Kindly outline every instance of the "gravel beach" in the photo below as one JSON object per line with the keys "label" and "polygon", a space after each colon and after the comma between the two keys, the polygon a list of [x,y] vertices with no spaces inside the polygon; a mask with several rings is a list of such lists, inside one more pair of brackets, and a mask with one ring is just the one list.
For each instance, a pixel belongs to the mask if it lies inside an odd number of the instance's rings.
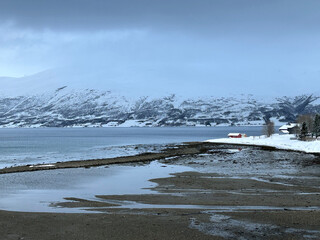
{"label": "gravel beach", "polygon": [[[1,239],[164,239],[320,239],[320,162],[318,156],[293,152],[266,150],[255,147],[243,147],[228,145],[214,145],[203,147],[195,146],[185,152],[178,147],[175,151],[181,151],[176,155],[167,155],[159,160],[159,169],[169,169],[174,166],[188,167],[189,171],[175,172],[170,176],[150,179],[150,187],[146,188],[147,193],[113,194],[98,192],[91,197],[66,195],[62,201],[54,201],[50,202],[50,208],[61,211],[71,209],[85,211],[83,213],[31,212],[0,211],[0,225]],[[132,163],[124,164],[137,169],[150,163],[146,162],[142,164]],[[89,173],[97,168],[90,168],[85,170]],[[97,167],[106,172],[108,168]],[[46,171],[29,173],[34,175]],[[19,173],[13,173],[6,176],[12,176]]]}

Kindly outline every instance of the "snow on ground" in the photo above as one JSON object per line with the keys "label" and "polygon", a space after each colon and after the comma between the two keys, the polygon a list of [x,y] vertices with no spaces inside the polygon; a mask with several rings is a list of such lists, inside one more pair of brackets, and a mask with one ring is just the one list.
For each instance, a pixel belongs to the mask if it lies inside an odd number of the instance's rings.
{"label": "snow on ground", "polygon": [[281,135],[275,134],[270,137],[262,136],[253,136],[241,138],[229,138],[211,139],[204,142],[219,143],[241,144],[246,145],[265,146],[276,147],[274,148],[288,150],[300,151],[308,153],[320,153],[320,140],[310,141],[302,141],[295,139],[295,135],[291,134]]}

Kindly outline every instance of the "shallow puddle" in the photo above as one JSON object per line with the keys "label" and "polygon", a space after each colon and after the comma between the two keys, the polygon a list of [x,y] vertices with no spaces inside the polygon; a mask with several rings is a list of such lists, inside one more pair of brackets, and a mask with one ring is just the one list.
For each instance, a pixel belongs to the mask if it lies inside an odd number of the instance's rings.
{"label": "shallow puddle", "polygon": [[50,207],[50,203],[65,201],[64,198],[69,197],[81,198],[89,200],[96,200],[95,195],[113,195],[136,194],[147,194],[153,192],[148,188],[154,188],[156,184],[147,180],[155,178],[164,178],[171,175],[169,174],[187,171],[192,171],[192,168],[184,166],[166,165],[155,161],[148,164],[131,166],[123,166],[117,165],[106,167],[99,167],[87,169],[68,169],[44,171],[19,173],[0,175],[0,209],[4,210],[36,212],[84,212],[80,209],[62,208]]}

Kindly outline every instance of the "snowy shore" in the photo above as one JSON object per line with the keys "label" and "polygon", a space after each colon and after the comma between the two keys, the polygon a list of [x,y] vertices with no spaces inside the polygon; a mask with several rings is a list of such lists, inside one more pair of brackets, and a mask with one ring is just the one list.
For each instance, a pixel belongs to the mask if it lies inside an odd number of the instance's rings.
{"label": "snowy shore", "polygon": [[275,134],[270,137],[262,136],[253,136],[241,138],[231,138],[209,139],[204,142],[218,143],[222,143],[239,144],[243,145],[262,146],[274,147],[278,149],[287,150],[299,151],[309,153],[315,153],[320,154],[320,140],[312,141],[300,141],[295,139],[295,135],[291,134],[281,135]]}

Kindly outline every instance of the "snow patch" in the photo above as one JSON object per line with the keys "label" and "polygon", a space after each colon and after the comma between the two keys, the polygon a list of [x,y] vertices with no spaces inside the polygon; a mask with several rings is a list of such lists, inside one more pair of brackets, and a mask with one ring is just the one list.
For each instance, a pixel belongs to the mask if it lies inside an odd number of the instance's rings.
{"label": "snow patch", "polygon": [[44,164],[40,165],[33,165],[29,166],[30,168],[37,167],[53,167],[56,165],[52,164]]}
{"label": "snow patch", "polygon": [[270,137],[262,136],[254,136],[242,138],[231,138],[211,139],[204,141],[207,142],[215,143],[238,144],[246,145],[261,146],[265,146],[274,147],[278,149],[289,150],[299,151],[309,153],[320,153],[320,140],[308,141],[302,141],[295,139],[295,134],[289,134],[283,135],[275,134]]}

